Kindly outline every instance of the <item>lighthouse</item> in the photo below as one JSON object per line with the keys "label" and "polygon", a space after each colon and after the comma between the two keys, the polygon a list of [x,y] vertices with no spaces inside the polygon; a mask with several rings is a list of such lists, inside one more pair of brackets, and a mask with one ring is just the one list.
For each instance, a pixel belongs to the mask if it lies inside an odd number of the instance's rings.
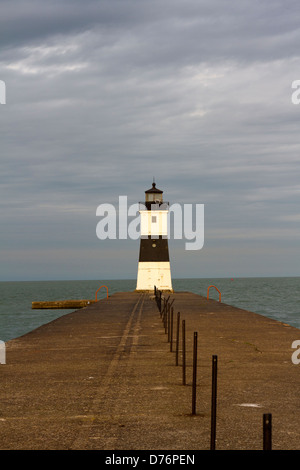
{"label": "lighthouse", "polygon": [[153,291],[155,286],[162,291],[173,291],[172,286],[170,265],[168,243],[168,221],[169,203],[163,201],[163,191],[157,188],[154,181],[152,187],[145,191],[145,202],[140,204],[140,247],[136,291]]}

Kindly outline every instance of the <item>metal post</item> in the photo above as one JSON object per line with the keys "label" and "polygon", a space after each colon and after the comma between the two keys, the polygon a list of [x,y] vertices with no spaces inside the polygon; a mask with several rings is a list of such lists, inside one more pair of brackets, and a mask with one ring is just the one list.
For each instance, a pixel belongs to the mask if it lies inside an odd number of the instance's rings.
{"label": "metal post", "polygon": [[170,336],[170,352],[172,352],[173,346],[173,306],[171,309],[171,324],[170,329],[171,327]]}
{"label": "metal post", "polygon": [[165,333],[167,333],[167,324],[168,318],[170,307],[169,303],[168,302],[167,306],[164,319],[164,323]]}
{"label": "metal post", "polygon": [[165,301],[164,306],[163,314],[162,319],[164,325],[165,325],[166,311],[167,313],[168,304],[170,296],[169,296],[167,300]]}
{"label": "metal post", "polygon": [[177,315],[177,326],[176,343],[176,366],[178,366],[179,347],[179,342],[180,320],[180,312],[178,312]]}
{"label": "metal post", "polygon": [[171,309],[170,307],[168,314],[168,328],[167,326],[168,332],[168,342],[170,342],[170,336],[171,320]]}
{"label": "metal post", "polygon": [[171,330],[170,332],[171,326],[171,308],[173,309],[172,305],[174,301],[174,298],[170,304],[169,303],[168,317],[167,322],[168,320],[167,330],[168,328],[168,342],[172,341],[171,340]]}
{"label": "metal post", "polygon": [[160,311],[160,315],[162,319],[164,309],[165,307],[165,299],[163,296],[162,301],[163,299],[163,305],[161,305]]}
{"label": "metal post", "polygon": [[263,450],[272,450],[272,414],[264,414],[263,417]]}
{"label": "metal post", "polygon": [[210,450],[215,450],[216,430],[216,415],[217,393],[217,361],[218,359],[216,355],[212,355],[212,386],[211,407],[211,439]]}
{"label": "metal post", "polygon": [[183,320],[182,323],[182,384],[185,385],[186,385],[186,352],[185,333],[185,320]]}
{"label": "metal post", "polygon": [[197,371],[197,332],[194,332],[193,354],[193,374],[192,393],[192,414],[195,415],[196,413],[196,391]]}
{"label": "metal post", "polygon": [[167,306],[168,300],[165,300],[165,297],[164,299],[164,303],[162,315],[162,321],[164,324],[165,313]]}

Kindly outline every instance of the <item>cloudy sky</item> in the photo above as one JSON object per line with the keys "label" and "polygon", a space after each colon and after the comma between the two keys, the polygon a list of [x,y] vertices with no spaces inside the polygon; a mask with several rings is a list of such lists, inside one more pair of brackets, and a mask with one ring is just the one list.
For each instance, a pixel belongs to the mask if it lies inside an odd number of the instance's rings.
{"label": "cloudy sky", "polygon": [[0,232],[0,280],[81,279],[116,279],[136,277],[139,247],[139,240],[99,240],[96,235],[97,207],[104,203],[117,204],[120,195],[127,195],[129,205],[144,199],[144,191],[150,188],[154,177],[166,200],[172,203],[205,204],[205,246],[199,251],[185,251],[185,240],[169,240],[172,277],[299,276],[300,244],[300,131],[300,106],[292,103],[292,81],[300,79],[300,7],[298,1],[274,0],[84,0],[0,0],[0,79],[6,83],[6,105],[0,105],[0,163],[1,167]]}

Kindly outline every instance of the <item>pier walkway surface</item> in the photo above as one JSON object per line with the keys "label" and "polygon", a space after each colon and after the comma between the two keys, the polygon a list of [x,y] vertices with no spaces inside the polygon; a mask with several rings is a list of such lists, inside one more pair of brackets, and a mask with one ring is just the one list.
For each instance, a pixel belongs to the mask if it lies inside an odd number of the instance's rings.
{"label": "pier walkway surface", "polygon": [[[0,449],[37,449],[162,450],[210,450],[212,354],[218,356],[216,450],[259,450],[263,449],[262,418],[264,413],[272,413],[272,448],[280,450],[300,450],[300,408],[299,404],[300,366],[292,362],[292,342],[300,339],[300,330],[257,314],[236,308],[192,293],[180,292],[172,294],[175,324],[178,311],[186,326],[186,386],[182,381],[181,351],[176,365],[175,325],[171,350],[170,335],[166,333],[154,296],[144,293],[128,292],[115,294],[87,307],[65,315],[23,336],[6,343],[6,364],[0,365],[1,382],[0,393]],[[198,332],[196,413],[192,414],[192,373],[194,332]]]}

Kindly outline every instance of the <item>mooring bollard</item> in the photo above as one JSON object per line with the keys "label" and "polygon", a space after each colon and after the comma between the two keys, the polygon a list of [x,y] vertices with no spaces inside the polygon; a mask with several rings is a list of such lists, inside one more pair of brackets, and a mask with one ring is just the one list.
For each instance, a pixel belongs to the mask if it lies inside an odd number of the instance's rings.
{"label": "mooring bollard", "polygon": [[183,320],[182,323],[182,384],[185,385],[186,385],[186,352],[185,333],[185,320]]}
{"label": "mooring bollard", "polygon": [[197,371],[197,332],[194,332],[193,352],[193,373],[192,392],[192,415],[196,415],[196,391]]}
{"label": "mooring bollard", "polygon": [[272,415],[270,414],[263,414],[263,450],[272,450]]}
{"label": "mooring bollard", "polygon": [[212,355],[212,386],[211,407],[211,439],[210,450],[215,450],[216,430],[216,417],[217,395],[217,361],[218,359],[216,355]]}

